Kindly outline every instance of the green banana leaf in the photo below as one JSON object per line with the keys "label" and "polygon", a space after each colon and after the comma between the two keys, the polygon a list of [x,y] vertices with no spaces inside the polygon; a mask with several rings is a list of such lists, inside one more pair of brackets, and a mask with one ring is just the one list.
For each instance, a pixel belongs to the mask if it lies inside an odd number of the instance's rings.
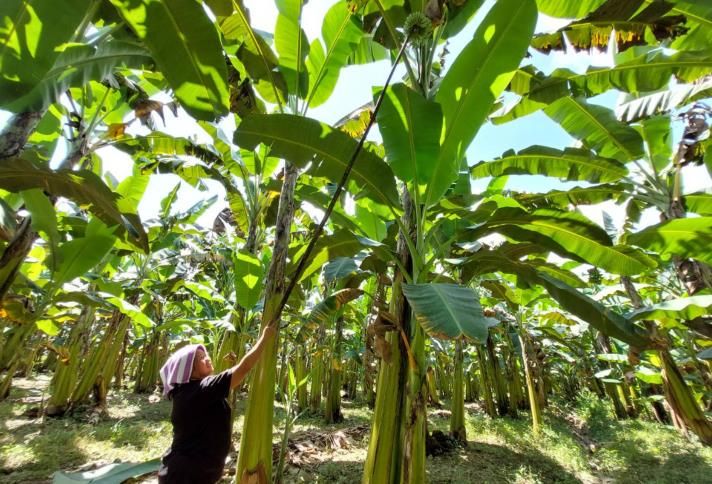
{"label": "green banana leaf", "polygon": [[704,216],[712,216],[712,193],[707,193],[698,192],[685,195],[683,197],[685,209],[689,212],[695,213]]}
{"label": "green banana leaf", "polygon": [[258,302],[263,288],[264,270],[263,266],[260,260],[252,254],[246,252],[241,250],[234,254],[234,270],[236,297],[237,303],[246,310],[252,309]]}
{"label": "green banana leaf", "polygon": [[279,10],[274,37],[274,44],[279,57],[279,68],[286,82],[288,92],[302,99],[306,97],[309,84],[308,74],[306,66],[306,58],[309,52],[309,41],[300,24],[304,0],[284,0],[276,3]]}
{"label": "green banana leaf", "polygon": [[[254,114],[245,118],[235,133],[235,143],[243,148],[254,149],[260,142],[271,147],[271,155],[282,158],[302,168],[313,161],[309,174],[316,177],[324,177],[335,183],[339,182],[350,159],[356,148],[357,142],[347,134],[312,119],[294,115],[280,114],[261,115]],[[354,193],[358,193],[363,190],[366,196],[381,204],[392,207],[398,207],[400,203],[392,170],[382,159],[368,149],[362,149],[350,174],[351,184],[356,187]]]}
{"label": "green banana leaf", "polygon": [[52,68],[56,60],[61,54],[60,46],[75,39],[72,38],[83,19],[91,3],[89,0],[3,0],[0,4],[0,77],[0,107],[6,108],[13,101],[30,93]]}
{"label": "green banana leaf", "polygon": [[455,60],[440,84],[435,99],[441,105],[444,118],[443,129],[440,140],[441,148],[432,179],[424,198],[425,207],[436,204],[456,178],[465,152],[484,122],[497,98],[507,86],[525,54],[536,24],[537,12],[534,0],[499,0],[492,8],[478,28],[473,38],[465,47]]}
{"label": "green banana leaf", "polygon": [[478,163],[471,168],[471,174],[473,178],[518,174],[544,175],[569,180],[582,180],[594,183],[603,183],[617,181],[628,175],[628,171],[624,165],[614,159],[599,157],[587,150],[575,148],[567,148],[562,151],[542,146],[533,146],[516,153],[512,150],[503,154],[501,158],[491,161]]}
{"label": "green banana leaf", "polygon": [[198,120],[213,120],[228,112],[228,99],[227,68],[217,30],[200,3],[193,0],[173,0],[169,1],[149,0],[138,1],[132,0],[110,0],[127,23],[150,50],[158,66],[172,88],[180,103],[189,114]]}
{"label": "green banana leaf", "polygon": [[348,276],[358,271],[358,268],[353,258],[345,257],[337,257],[329,262],[324,268],[324,278],[328,283]]}
{"label": "green banana leaf", "polygon": [[540,12],[552,17],[563,18],[580,18],[595,10],[608,0],[582,0],[573,2],[569,0],[537,0],[537,5]]}
{"label": "green banana leaf", "polygon": [[666,301],[651,306],[640,308],[630,313],[626,316],[629,321],[646,320],[666,319],[675,320],[692,320],[698,317],[709,314],[712,310],[712,295],[699,295]]}
{"label": "green banana leaf", "polygon": [[335,87],[342,68],[347,65],[349,59],[360,43],[363,33],[353,17],[351,9],[346,2],[337,2],[326,13],[322,27],[322,35],[325,45],[318,39],[315,39],[309,47],[309,54],[307,58],[307,65],[309,76],[309,93],[305,101],[309,107],[316,107],[324,103],[331,95]]}
{"label": "green banana leaf", "polygon": [[443,119],[440,107],[436,102],[426,100],[421,94],[400,83],[392,86],[387,92],[377,117],[379,129],[382,135],[388,161],[396,176],[409,185],[412,194],[419,197],[425,194],[426,188],[437,181],[433,177],[437,172],[435,163],[438,158],[440,147],[439,142]]}
{"label": "green banana leaf", "polygon": [[53,65],[32,88],[21,96],[4,101],[0,98],[0,107],[15,112],[19,112],[32,109],[41,110],[53,104],[71,87],[78,87],[88,83],[92,80],[102,81],[108,78],[116,68],[122,67],[129,68],[139,68],[153,63],[149,52],[142,47],[131,43],[113,40],[100,42],[97,46],[85,44],[75,44],[67,46],[63,49]]}
{"label": "green banana leaf", "polygon": [[148,250],[147,236],[141,223],[136,215],[128,213],[122,213],[119,208],[120,196],[109,189],[97,175],[87,170],[72,171],[68,170],[52,170],[45,165],[34,162],[24,158],[9,158],[0,165],[0,188],[13,192],[17,192],[34,189],[41,189],[55,196],[63,196],[81,205],[88,206],[88,210],[110,226],[118,226],[124,228],[130,240],[146,251]]}
{"label": "green banana leaf", "polygon": [[498,209],[485,223],[474,228],[476,234],[483,235],[493,230],[518,241],[528,241],[547,248],[562,256],[585,262],[613,273],[624,275],[633,275],[638,274],[655,266],[655,262],[641,252],[612,247],[610,238],[604,230],[578,213],[561,211],[550,209],[541,209],[528,213],[521,209],[510,207]]}
{"label": "green banana leaf", "polygon": [[603,202],[607,200],[614,200],[619,201],[628,197],[631,192],[631,188],[623,184],[603,184],[590,187],[574,187],[568,190],[554,190],[544,193],[524,193],[515,195],[516,200],[524,206],[538,208],[550,207],[566,209],[570,205],[592,205]]}
{"label": "green banana leaf", "polygon": [[403,284],[403,291],[411,306],[418,322],[429,335],[438,338],[458,338],[462,336],[466,336],[481,344],[486,342],[488,335],[488,328],[498,321],[493,318],[485,317],[481,308],[478,296],[472,288],[453,284],[443,284],[432,283],[428,284]]}
{"label": "green banana leaf", "polygon": [[630,235],[627,240],[628,243],[656,253],[664,257],[679,256],[679,257],[696,259],[703,262],[712,263],[712,217],[699,217],[693,218],[675,219],[652,226]]}
{"label": "green banana leaf", "polygon": [[236,8],[235,13],[221,21],[220,27],[226,40],[239,44],[237,56],[244,66],[250,78],[256,82],[257,91],[268,101],[282,106],[285,102],[287,97],[285,81],[277,67],[278,63],[276,56],[264,38],[252,27],[249,16],[249,11],[244,6],[242,0],[238,0],[233,4]]}
{"label": "green banana leaf", "polygon": [[589,103],[582,98],[563,97],[544,109],[545,113],[556,122],[573,137],[582,141],[584,145],[594,150],[602,157],[615,159],[624,162],[640,159],[644,156],[643,141],[639,133],[628,125],[617,120],[613,111],[607,108]]}
{"label": "green banana leaf", "polygon": [[532,113],[563,97],[584,95],[590,97],[615,89],[625,92],[634,93],[653,92],[667,88],[673,75],[680,83],[692,82],[712,73],[712,55],[705,51],[683,52],[668,54],[661,48],[641,54],[632,49],[618,56],[615,67],[591,67],[582,75],[567,69],[557,69],[547,76],[539,72],[533,72],[532,68],[523,68],[517,71],[512,81],[512,86],[517,94],[522,96],[521,100],[505,112],[494,117],[493,122],[498,125]]}
{"label": "green banana leaf", "polygon": [[[328,262],[336,259],[340,257],[350,257],[354,255],[365,248],[362,242],[353,233],[345,229],[341,229],[330,235],[322,235],[318,240],[310,256],[303,272],[298,281],[303,281],[320,269]],[[306,243],[297,248],[296,252],[290,256],[291,263],[287,270],[287,274],[293,276],[298,263],[305,252],[308,244]]]}
{"label": "green banana leaf", "polygon": [[52,484],[120,484],[131,478],[136,478],[146,474],[157,472],[160,466],[160,459],[155,459],[141,463],[116,463],[107,465],[95,470],[75,473],[66,473],[59,471],[55,472],[52,477]]}
{"label": "green banana leaf", "polygon": [[307,319],[308,324],[327,326],[329,324],[331,317],[345,305],[363,295],[364,291],[356,288],[347,288],[335,292],[316,305],[310,313]]}

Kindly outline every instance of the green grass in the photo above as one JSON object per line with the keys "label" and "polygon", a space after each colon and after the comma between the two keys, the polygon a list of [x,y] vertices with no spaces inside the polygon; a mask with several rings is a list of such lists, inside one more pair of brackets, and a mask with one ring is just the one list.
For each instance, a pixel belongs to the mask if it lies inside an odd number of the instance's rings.
{"label": "green grass", "polygon": [[[646,421],[615,421],[606,403],[585,394],[575,406],[552,405],[546,412],[543,430],[538,437],[532,436],[528,414],[522,411],[518,419],[492,419],[483,414],[477,405],[468,403],[466,420],[468,444],[444,456],[429,457],[427,461],[428,480],[432,483],[644,483],[708,483],[712,474],[712,450],[686,440],[671,428]],[[171,443],[170,402],[128,392],[111,392],[107,416],[96,421],[89,412],[62,419],[29,418],[23,414],[41,402],[47,379],[43,376],[30,380],[19,380],[9,399],[0,404],[0,482],[15,483],[48,482],[54,470],[73,471],[90,464],[105,464],[117,461],[141,462],[160,456]],[[344,483],[359,482],[367,450],[371,411],[357,402],[344,401],[343,405],[344,423],[326,426],[317,415],[303,415],[295,425],[292,436],[305,442],[317,441],[320,435],[357,428],[363,429],[350,438],[348,447],[333,450],[324,448],[299,454],[300,466],[287,466],[285,482]],[[448,410],[431,410],[429,417],[429,429],[448,430],[449,414]],[[273,441],[280,442],[284,419],[284,407],[276,402]],[[235,440],[240,438],[244,400],[238,401]],[[223,482],[232,482],[231,476],[226,475]],[[234,456],[228,470],[234,466]]]}

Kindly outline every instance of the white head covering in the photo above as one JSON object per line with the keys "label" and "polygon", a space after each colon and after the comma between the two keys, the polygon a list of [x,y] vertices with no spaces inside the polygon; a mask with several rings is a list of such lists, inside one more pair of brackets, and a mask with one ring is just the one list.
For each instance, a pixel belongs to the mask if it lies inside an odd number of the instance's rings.
{"label": "white head covering", "polygon": [[208,352],[202,344],[191,344],[183,347],[178,350],[172,355],[168,359],[162,367],[160,371],[160,376],[163,383],[163,395],[167,396],[170,391],[178,384],[187,383],[192,372],[194,360],[198,349],[202,349],[206,353]]}

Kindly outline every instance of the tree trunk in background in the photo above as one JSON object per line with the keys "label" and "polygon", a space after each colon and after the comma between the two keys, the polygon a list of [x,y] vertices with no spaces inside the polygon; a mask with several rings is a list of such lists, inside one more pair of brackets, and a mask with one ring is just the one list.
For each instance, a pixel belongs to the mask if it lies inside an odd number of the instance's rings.
{"label": "tree trunk in background", "polygon": [[18,155],[23,149],[26,144],[28,139],[37,126],[43,116],[45,111],[37,111],[33,112],[27,112],[14,115],[6,126],[6,128],[0,135],[0,160]]}
{"label": "tree trunk in background", "polygon": [[712,446],[712,424],[704,415],[673,359],[669,351],[666,349],[658,352],[662,362],[663,387],[667,401],[674,411],[674,414],[691,430],[697,435],[702,443],[708,446]]}
{"label": "tree trunk in background", "polygon": [[455,340],[454,377],[454,381],[453,396],[451,406],[450,432],[451,436],[461,442],[467,442],[465,422],[463,369],[463,343],[461,339]]}
{"label": "tree trunk in background", "polygon": [[325,422],[329,424],[340,422],[343,418],[340,411],[341,395],[340,396],[343,371],[341,354],[343,325],[343,316],[340,315],[335,318],[335,335],[331,352],[327,395],[324,414]]}
{"label": "tree trunk in background", "polygon": [[[272,436],[277,356],[279,345],[279,331],[274,338],[266,344],[263,354],[252,372],[238,460],[235,482],[241,484],[253,483],[260,484],[267,484],[272,482]],[[280,196],[275,233],[275,242],[268,275],[265,286],[264,308],[262,320],[262,329],[274,318],[285,289],[285,271],[290,239],[290,231],[294,213],[294,190],[298,173],[297,168],[287,163]]]}

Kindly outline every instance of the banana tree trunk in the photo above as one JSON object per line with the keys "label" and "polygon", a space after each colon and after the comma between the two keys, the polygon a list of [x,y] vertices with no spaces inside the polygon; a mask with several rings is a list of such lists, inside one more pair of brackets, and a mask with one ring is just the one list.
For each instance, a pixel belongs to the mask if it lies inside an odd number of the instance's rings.
{"label": "banana tree trunk", "polygon": [[[302,382],[307,375],[307,370],[306,355],[303,346],[299,345],[298,344],[295,357],[296,358],[295,367],[295,376],[297,383]],[[300,413],[308,407],[308,399],[307,388],[305,384],[298,386],[297,393],[297,413]]]}
{"label": "banana tree trunk", "polygon": [[[253,371],[250,382],[249,393],[240,446],[235,482],[241,484],[269,484],[272,480],[272,434],[277,356],[279,345],[279,331],[272,340],[267,342],[262,356]],[[265,302],[262,321],[262,328],[274,318],[285,289],[285,272],[290,236],[290,230],[294,213],[294,192],[298,171],[292,164],[285,165],[275,230],[276,237],[268,275],[265,286]]]}
{"label": "banana tree trunk", "polygon": [[467,442],[464,414],[465,416],[464,401],[463,362],[463,341],[459,339],[455,341],[454,376],[454,383],[450,424],[450,435],[461,442]]}
{"label": "banana tree trunk", "polygon": [[[397,330],[385,334],[385,344],[390,350],[387,358],[381,360],[376,392],[376,401],[372,422],[368,453],[364,467],[362,484],[391,484],[411,482],[425,482],[425,400],[426,396],[425,375],[418,375],[419,369],[409,372],[407,350]],[[411,321],[411,311],[401,289],[405,279],[401,270],[397,268],[393,277],[391,301],[389,311],[397,320],[397,324],[402,330],[419,368],[425,369],[423,338],[418,332],[419,327],[415,321]],[[400,231],[397,246],[397,253],[403,269],[412,272],[412,262],[405,237],[413,239],[411,232],[414,208],[407,190],[403,190],[402,202],[406,210],[402,219],[407,232]]]}
{"label": "banana tree trunk", "polygon": [[433,406],[439,408],[442,406],[440,401],[438,392],[436,379],[435,374],[435,370],[429,366],[426,372],[426,381],[428,389],[429,402]]}
{"label": "banana tree trunk", "polygon": [[14,115],[9,121],[4,130],[0,135],[0,160],[18,155],[23,149],[26,144],[29,137],[35,129],[43,116],[45,111],[31,111]]}
{"label": "banana tree trunk", "polygon": [[492,393],[492,388],[490,376],[489,366],[486,360],[484,348],[477,346],[477,356],[480,369],[480,379],[485,405],[485,411],[490,417],[494,418],[496,415],[496,409]]}
{"label": "banana tree trunk", "polygon": [[45,412],[49,415],[63,415],[69,406],[71,393],[75,386],[78,377],[80,366],[88,345],[87,335],[94,320],[94,308],[85,306],[70,333],[67,346],[67,357],[59,359],[50,386],[50,395]]}
{"label": "banana tree trunk", "polygon": [[14,280],[21,266],[38,237],[37,233],[31,230],[31,221],[30,217],[26,217],[19,226],[14,235],[6,247],[0,259],[0,304],[1,304]]}
{"label": "banana tree trunk", "polygon": [[342,377],[342,365],[341,356],[343,317],[340,315],[335,318],[335,335],[331,353],[329,377],[328,380],[328,389],[325,407],[324,417],[327,424],[336,423],[340,422],[343,418],[340,411],[341,395],[340,396]]}
{"label": "banana tree trunk", "polygon": [[534,434],[538,435],[540,431],[542,421],[540,404],[536,389],[535,378],[532,369],[531,363],[534,357],[532,353],[528,338],[520,324],[518,335],[522,351],[522,359],[524,367],[526,384],[530,410],[532,418],[532,429]]}
{"label": "banana tree trunk", "polygon": [[486,346],[491,374],[493,378],[493,382],[495,391],[495,395],[497,403],[498,412],[500,416],[504,416],[508,414],[509,410],[509,403],[506,386],[498,359],[494,347],[492,335],[491,334],[487,340]]}
{"label": "banana tree trunk", "polygon": [[681,374],[669,351],[665,349],[658,352],[662,363],[663,388],[665,393],[667,402],[671,407],[674,413],[690,430],[696,434],[704,445],[712,446],[712,423],[706,418]]}

